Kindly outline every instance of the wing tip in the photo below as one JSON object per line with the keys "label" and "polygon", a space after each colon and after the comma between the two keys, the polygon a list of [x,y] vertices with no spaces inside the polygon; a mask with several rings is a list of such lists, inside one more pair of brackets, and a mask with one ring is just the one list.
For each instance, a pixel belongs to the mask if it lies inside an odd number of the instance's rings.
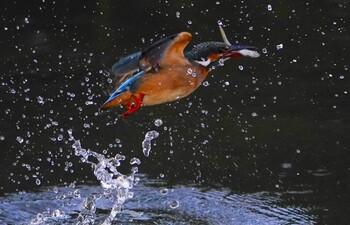
{"label": "wing tip", "polygon": [[180,32],[178,35],[178,38],[181,40],[189,42],[192,38],[192,34],[186,31],[182,31],[184,32]]}

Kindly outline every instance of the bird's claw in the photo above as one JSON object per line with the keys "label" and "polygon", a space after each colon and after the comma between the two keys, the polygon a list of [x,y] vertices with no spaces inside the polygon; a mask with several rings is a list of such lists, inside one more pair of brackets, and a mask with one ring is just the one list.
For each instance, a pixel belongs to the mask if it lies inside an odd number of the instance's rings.
{"label": "bird's claw", "polygon": [[143,98],[145,94],[144,93],[140,93],[138,97],[134,95],[130,96],[135,100],[134,104],[128,104],[124,105],[127,106],[128,110],[121,115],[122,118],[125,118],[126,116],[131,114],[138,110],[141,106],[142,104]]}

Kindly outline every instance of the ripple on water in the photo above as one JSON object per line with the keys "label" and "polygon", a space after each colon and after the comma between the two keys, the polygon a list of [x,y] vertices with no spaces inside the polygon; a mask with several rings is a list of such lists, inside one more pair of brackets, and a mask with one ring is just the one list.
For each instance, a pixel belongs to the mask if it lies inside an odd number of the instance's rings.
{"label": "ripple on water", "polygon": [[[141,224],[235,224],[282,224],[286,223],[295,224],[314,224],[316,219],[311,213],[309,209],[290,205],[286,206],[281,203],[281,197],[283,193],[275,193],[263,192],[248,194],[232,194],[227,190],[217,190],[215,189],[205,190],[191,186],[179,186],[171,188],[167,187],[167,193],[162,192],[164,185],[156,180],[149,180],[145,177],[140,177],[143,182],[134,187],[134,197],[125,202],[122,212],[116,216],[114,223]],[[39,192],[35,193],[31,193],[13,194],[0,198],[0,221],[10,224],[19,224],[19,220],[25,225],[39,213],[52,215],[45,224],[75,224],[81,209],[81,203],[86,197],[95,195],[102,188],[99,186],[78,186],[74,187],[52,187],[43,189]],[[112,200],[102,198],[96,201],[96,217],[95,224],[101,223],[108,215],[113,204]],[[75,196],[76,190],[79,190],[79,196]]]}

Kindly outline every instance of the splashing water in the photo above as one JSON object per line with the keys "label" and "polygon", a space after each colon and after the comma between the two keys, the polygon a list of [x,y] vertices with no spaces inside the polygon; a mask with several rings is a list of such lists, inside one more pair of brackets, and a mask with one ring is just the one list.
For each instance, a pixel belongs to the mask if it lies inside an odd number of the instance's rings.
{"label": "splashing water", "polygon": [[28,223],[31,225],[41,225],[48,224],[48,223],[51,219],[54,220],[62,219],[66,218],[66,215],[64,211],[59,209],[51,210],[52,209],[47,209],[46,211],[42,213],[38,213],[35,218],[34,218]]}
{"label": "splashing water", "polygon": [[[137,166],[141,164],[141,160],[135,157],[130,159],[130,165],[132,165],[131,172],[129,175],[125,175],[119,172],[118,168],[126,158],[124,155],[116,154],[114,157],[110,158],[105,157],[105,155],[83,148],[80,141],[74,138],[72,130],[68,130],[69,140],[70,141],[74,142],[72,146],[74,150],[75,155],[80,157],[80,160],[84,163],[91,164],[95,177],[99,180],[103,190],[99,193],[91,194],[84,198],[80,204],[79,213],[76,220],[76,225],[93,224],[96,222],[97,214],[96,215],[97,202],[108,200],[114,203],[108,217],[100,224],[105,225],[110,225],[118,214],[121,212],[124,202],[128,199],[133,198],[133,192],[130,190],[141,180],[134,175],[139,171]],[[29,224],[36,225],[48,224],[52,221],[56,221],[66,217],[66,212],[61,209],[54,210],[50,209],[46,212],[38,213],[35,218],[30,220]],[[151,149],[151,141],[159,136],[158,131],[149,131],[146,134],[142,144],[144,155],[148,156]],[[162,126],[163,121],[158,118],[155,122],[155,126]],[[79,190],[79,189],[74,192],[74,197]],[[116,142],[121,142],[118,138]],[[63,199],[67,197],[63,195]],[[80,193],[78,193],[80,199]]]}
{"label": "splashing water", "polygon": [[[77,225],[84,224],[93,224],[96,216],[96,201],[102,198],[107,199],[114,199],[114,203],[111,211],[109,215],[102,224],[107,225],[112,224],[112,222],[118,213],[120,213],[124,202],[128,199],[133,197],[133,192],[130,191],[138,181],[138,178],[135,178],[135,174],[139,171],[137,167],[132,167],[130,175],[124,175],[116,169],[121,165],[121,161],[124,161],[126,157],[119,154],[112,158],[107,158],[103,155],[90,150],[83,149],[79,140],[75,140],[72,133],[72,130],[68,130],[70,140],[75,142],[72,146],[75,151],[75,155],[81,157],[82,162],[91,164],[94,174],[99,181],[104,189],[102,193],[86,197],[81,204],[81,212],[79,213]],[[142,162],[138,159],[133,157],[132,161],[136,161],[138,165]],[[97,160],[97,163],[92,162],[89,158],[93,158]]]}
{"label": "splashing water", "polygon": [[142,143],[142,147],[144,155],[147,157],[148,157],[151,150],[151,141],[159,136],[159,133],[158,132],[153,130],[154,131],[150,131],[146,133],[145,138]]}

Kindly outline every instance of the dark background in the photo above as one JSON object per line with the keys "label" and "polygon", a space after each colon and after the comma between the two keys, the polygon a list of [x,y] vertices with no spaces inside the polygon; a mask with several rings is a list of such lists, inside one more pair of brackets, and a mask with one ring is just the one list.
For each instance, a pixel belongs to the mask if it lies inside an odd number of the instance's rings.
{"label": "dark background", "polygon": [[[0,163],[0,194],[17,192],[22,190],[33,191],[45,185],[96,182],[89,165],[80,163],[68,141],[67,129],[72,129],[76,138],[81,140],[83,147],[112,156],[120,152],[128,158],[137,157],[141,159],[140,172],[156,178],[163,174],[170,184],[184,184],[193,183],[206,187],[228,187],[235,193],[305,191],[312,193],[303,198],[293,200],[293,204],[311,207],[321,222],[340,224],[349,220],[350,129],[349,72],[350,43],[349,22],[349,1],[200,1],[133,1],[67,1],[5,1],[0,10],[0,147],[2,156]],[[212,71],[208,78],[209,86],[202,86],[186,99],[158,106],[146,107],[124,120],[118,118],[124,108],[100,114],[97,109],[108,97],[106,72],[118,58],[142,49],[162,37],[186,30],[194,35],[189,47],[204,41],[221,40],[217,25],[218,18],[224,22],[227,35],[231,42],[256,46],[262,54],[259,59],[237,59],[226,62],[225,66]],[[160,133],[148,159],[142,155],[141,143],[146,132],[154,129]],[[165,123],[160,127],[155,127],[154,122],[158,117]],[[283,44],[283,49],[277,50],[277,44]],[[121,170],[129,171],[129,164]],[[270,3],[273,10],[267,10]]]}

